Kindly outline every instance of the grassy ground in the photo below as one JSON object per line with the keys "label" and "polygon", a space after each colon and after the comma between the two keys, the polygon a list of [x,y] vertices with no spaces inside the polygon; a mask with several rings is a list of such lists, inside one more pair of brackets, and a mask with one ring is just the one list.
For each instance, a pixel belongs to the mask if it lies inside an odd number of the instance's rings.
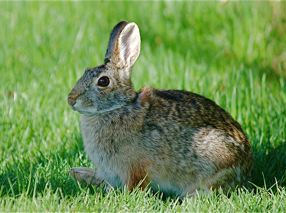
{"label": "grassy ground", "polygon": [[[35,3],[1,2],[0,7],[0,147],[0,211],[54,211],[59,210],[146,211],[236,211],[269,211],[280,212],[286,209],[286,65],[285,38],[286,26],[285,3],[195,3],[109,2],[105,3],[75,2],[68,3],[52,2]],[[138,22],[143,40],[141,55],[133,71],[134,86],[138,89],[145,84],[160,88],[173,88],[190,90],[211,98],[232,114],[242,125],[252,144],[255,163],[251,181],[255,185],[254,190],[241,190],[234,192],[228,197],[220,193],[213,193],[186,199],[181,202],[170,200],[163,200],[147,192],[112,192],[105,195],[100,188],[80,186],[68,176],[69,168],[76,166],[92,166],[84,152],[78,122],[78,115],[69,108],[66,101],[67,94],[84,69],[102,63],[110,29],[121,19]]]}

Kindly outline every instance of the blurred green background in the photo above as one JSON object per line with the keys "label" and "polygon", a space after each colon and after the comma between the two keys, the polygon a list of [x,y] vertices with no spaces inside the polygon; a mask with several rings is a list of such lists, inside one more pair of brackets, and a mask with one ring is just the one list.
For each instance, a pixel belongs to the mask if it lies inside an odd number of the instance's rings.
{"label": "blurred green background", "polygon": [[[167,210],[182,211],[222,211],[226,208],[235,211],[285,210],[286,196],[286,79],[286,2],[124,2],[100,2],[0,2],[0,9],[0,153],[0,210],[13,211],[73,210],[134,211],[163,211]],[[68,93],[86,67],[102,64],[111,28],[121,20],[133,21],[138,24],[141,32],[142,46],[141,54],[133,70],[132,77],[136,90],[147,84],[157,88],[190,90],[212,99],[232,114],[242,125],[252,144],[255,162],[251,181],[256,187],[254,192],[244,191],[232,194],[230,198],[213,194],[187,200],[180,205],[173,201],[163,201],[138,191],[132,194],[116,192],[106,195],[94,187],[82,187],[73,181],[68,175],[69,168],[77,166],[91,166],[83,151],[82,141],[78,125],[78,115],[69,108],[66,101]]]}

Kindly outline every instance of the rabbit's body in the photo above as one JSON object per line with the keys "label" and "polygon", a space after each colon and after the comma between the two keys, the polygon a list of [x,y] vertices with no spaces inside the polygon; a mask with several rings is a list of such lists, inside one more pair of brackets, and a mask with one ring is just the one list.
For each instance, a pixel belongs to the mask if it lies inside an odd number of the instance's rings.
{"label": "rabbit's body", "polygon": [[249,173],[251,166],[251,152],[249,143],[239,124],[226,112],[212,101],[199,95],[190,92],[173,90],[159,90],[146,88],[137,93],[133,89],[130,77],[131,68],[139,55],[140,45],[140,36],[138,26],[133,23],[121,22],[112,30],[104,65],[87,70],[83,76],[77,83],[69,95],[68,101],[73,108],[81,113],[81,128],[85,150],[92,161],[96,166],[96,172],[83,168],[72,169],[71,173],[79,180],[83,179],[88,182],[98,184],[102,182],[113,187],[120,187],[127,186],[130,190],[137,186],[145,187],[149,185],[154,189],[178,196],[183,196],[187,194],[191,194],[200,189],[205,190],[219,188],[227,189],[242,183]]}
{"label": "rabbit's body", "polygon": [[[230,115],[210,100],[195,94],[182,91],[168,91],[148,90],[148,95],[143,92],[137,96],[134,92],[134,100],[127,105],[117,109],[97,115],[81,117],[81,127],[86,152],[97,168],[97,176],[106,181],[113,187],[121,187],[126,185],[130,188],[137,186],[141,180],[143,186],[150,183],[151,187],[168,193],[182,196],[188,193],[192,193],[197,189],[207,189],[221,187],[226,188],[240,182],[250,165],[249,144],[238,123],[233,120]],[[139,97],[142,93],[145,97]],[[218,117],[214,119],[214,113]]]}

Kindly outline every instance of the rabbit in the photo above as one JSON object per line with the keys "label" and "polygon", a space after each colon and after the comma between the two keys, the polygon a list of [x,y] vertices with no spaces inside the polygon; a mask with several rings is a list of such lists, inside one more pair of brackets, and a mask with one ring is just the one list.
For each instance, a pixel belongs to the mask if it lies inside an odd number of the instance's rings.
{"label": "rabbit", "polygon": [[126,188],[131,191],[135,188],[148,189],[174,196],[183,197],[187,195],[193,195],[202,190],[206,192],[219,189],[228,190],[241,185],[247,181],[252,167],[252,153],[250,144],[239,123],[233,119],[231,115],[211,100],[195,93],[177,90],[161,90],[145,87],[139,91],[134,90],[131,80],[131,70],[139,55],[141,42],[139,29],[136,23],[132,22],[121,21],[112,29],[103,65],[87,69],[68,95],[68,102],[72,109],[80,113],[80,127],[82,134],[85,151],[96,168],[71,168],[70,173],[76,180],[97,185],[103,184],[106,190],[116,188]]}

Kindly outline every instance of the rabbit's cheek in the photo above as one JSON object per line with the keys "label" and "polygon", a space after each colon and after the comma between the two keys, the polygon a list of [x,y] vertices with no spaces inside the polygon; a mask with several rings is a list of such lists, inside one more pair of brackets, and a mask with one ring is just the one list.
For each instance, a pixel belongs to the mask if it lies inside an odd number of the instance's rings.
{"label": "rabbit's cheek", "polygon": [[81,112],[85,111],[85,109],[84,111],[85,107],[83,107],[82,100],[81,99],[77,99],[75,104],[73,105],[73,109],[81,113]]}
{"label": "rabbit's cheek", "polygon": [[73,109],[81,114],[89,115],[94,114],[98,111],[94,108],[96,107],[85,105],[86,104],[82,104],[82,100],[79,99],[73,107]]}
{"label": "rabbit's cheek", "polygon": [[74,109],[78,111],[84,111],[88,108],[92,107],[92,102],[87,99],[78,98],[76,101],[76,102],[73,106]]}

